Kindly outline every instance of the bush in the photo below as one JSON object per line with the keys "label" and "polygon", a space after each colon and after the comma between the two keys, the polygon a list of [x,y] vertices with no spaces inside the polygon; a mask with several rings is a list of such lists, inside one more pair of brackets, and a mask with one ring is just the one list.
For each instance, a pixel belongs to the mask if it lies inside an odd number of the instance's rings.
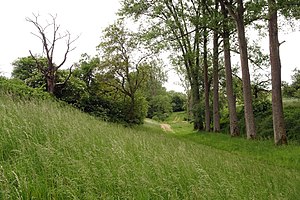
{"label": "bush", "polygon": [[172,108],[173,112],[178,112],[186,110],[184,109],[186,101],[187,98],[185,94],[177,92],[171,91],[170,90],[169,94],[171,97]]}
{"label": "bush", "polygon": [[163,121],[171,114],[172,110],[171,98],[167,95],[157,95],[152,98],[149,103],[149,107],[147,116],[153,119],[154,115],[155,116],[160,120],[157,121]]}
{"label": "bush", "polygon": [[[258,138],[266,139],[270,139],[274,137],[273,133],[272,104],[268,99],[263,101],[254,101],[253,104],[254,113]],[[284,114],[286,131],[288,139],[294,141],[300,142],[300,101],[284,101]],[[241,134],[245,135],[245,128],[244,111],[243,107],[238,113],[239,123]],[[229,119],[228,121],[226,118],[221,120],[221,125],[227,129],[229,125]]]}
{"label": "bush", "polygon": [[18,97],[22,99],[30,99],[34,98],[43,99],[55,99],[48,93],[43,91],[43,89],[39,88],[32,88],[28,86],[22,81],[18,79],[8,79],[4,77],[0,77],[0,88],[1,92],[5,93],[9,93],[10,95]]}
{"label": "bush", "polygon": [[[255,119],[256,129],[258,138],[268,138],[273,137],[273,133],[272,114],[272,105],[269,99],[255,99],[253,102],[253,112]],[[246,127],[244,113],[244,108],[243,106],[237,109],[237,113],[239,121],[239,126],[241,135],[246,135]]]}
{"label": "bush", "polygon": [[288,139],[298,141],[296,142],[300,142],[300,101],[295,101],[297,102],[289,103],[284,107],[285,122]]}
{"label": "bush", "polygon": [[123,119],[124,121],[125,122],[129,124],[143,124],[145,117],[146,119],[148,108],[148,102],[147,102],[145,97],[138,93],[136,93],[135,98],[135,105],[133,113],[133,117],[128,116],[131,114],[130,106],[131,102],[129,98],[127,97],[126,101],[121,104],[123,106],[123,110],[122,111],[124,114],[125,118]]}

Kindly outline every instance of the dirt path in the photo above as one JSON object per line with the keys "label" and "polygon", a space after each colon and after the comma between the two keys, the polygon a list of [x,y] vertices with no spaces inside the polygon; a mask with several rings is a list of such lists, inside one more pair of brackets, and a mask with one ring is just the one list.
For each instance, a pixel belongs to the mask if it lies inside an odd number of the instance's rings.
{"label": "dirt path", "polygon": [[160,125],[162,129],[166,132],[174,132],[169,124],[162,124]]}

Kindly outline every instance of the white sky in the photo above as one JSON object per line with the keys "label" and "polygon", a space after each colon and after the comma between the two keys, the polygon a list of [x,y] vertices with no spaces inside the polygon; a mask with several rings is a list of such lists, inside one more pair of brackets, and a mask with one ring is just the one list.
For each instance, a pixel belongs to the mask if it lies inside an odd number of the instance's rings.
{"label": "white sky", "polygon": [[[115,14],[120,6],[118,0],[7,0],[9,1],[2,2],[0,8],[0,24],[1,28],[0,35],[0,72],[4,72],[6,76],[12,71],[11,63],[19,57],[24,57],[29,55],[29,50],[37,54],[41,54],[42,48],[40,40],[31,34],[31,32],[36,32],[36,28],[24,19],[27,17],[33,18],[32,13],[41,15],[41,23],[46,26],[46,19],[51,20],[49,14],[53,15],[57,14],[57,23],[61,25],[61,32],[69,30],[74,39],[78,34],[80,37],[73,45],[77,48],[69,54],[67,65],[69,65],[80,60],[81,53],[87,53],[91,55],[96,55],[96,46],[99,44],[102,30],[110,24],[112,24],[116,18]],[[56,56],[55,62],[60,63],[61,59]],[[65,44],[62,39],[60,43]],[[60,51],[56,49],[60,52],[64,53],[64,51]]]}
{"label": "white sky", "polygon": [[[0,70],[4,75],[9,76],[12,69],[11,63],[18,58],[28,56],[30,50],[34,53],[40,54],[42,50],[40,40],[30,33],[35,31],[35,27],[24,19],[27,17],[33,17],[32,13],[39,14],[45,19],[49,19],[48,14],[58,14],[57,23],[61,25],[61,30],[69,30],[73,36],[81,35],[74,45],[77,47],[75,51],[71,52],[67,62],[67,67],[73,63],[78,62],[82,53],[87,53],[92,56],[96,54],[96,46],[99,44],[102,30],[110,24],[113,23],[116,18],[115,14],[120,7],[119,0],[8,0],[2,2],[0,8]],[[300,31],[289,34],[281,34],[280,41],[286,41],[281,47],[282,73],[282,79],[286,81],[290,81],[290,76],[294,68],[300,68],[299,50],[300,42]],[[174,85],[174,82],[179,82],[175,74],[170,74],[170,79],[166,86],[169,89],[183,90]],[[55,62],[60,63],[60,58],[56,56]],[[267,43],[263,45],[269,45]]]}

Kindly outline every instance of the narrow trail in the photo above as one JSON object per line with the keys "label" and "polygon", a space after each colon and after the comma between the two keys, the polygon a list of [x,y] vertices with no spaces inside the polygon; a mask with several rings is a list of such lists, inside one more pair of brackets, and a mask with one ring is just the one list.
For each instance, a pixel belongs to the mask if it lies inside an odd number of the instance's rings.
{"label": "narrow trail", "polygon": [[160,124],[161,128],[166,132],[174,132],[169,124]]}
{"label": "narrow trail", "polygon": [[154,120],[149,119],[145,119],[145,122],[148,123],[158,125],[160,125],[161,129],[162,129],[166,132],[170,132],[174,133],[174,130],[172,129],[170,124],[164,123],[160,123]]}

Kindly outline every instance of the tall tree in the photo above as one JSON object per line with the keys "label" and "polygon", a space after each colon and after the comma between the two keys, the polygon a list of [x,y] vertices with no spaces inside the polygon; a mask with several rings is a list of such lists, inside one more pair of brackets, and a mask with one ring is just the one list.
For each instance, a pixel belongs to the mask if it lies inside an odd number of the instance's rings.
{"label": "tall tree", "polygon": [[236,0],[236,5],[237,3],[236,9],[232,1],[224,0],[220,0],[221,4],[225,5],[231,16],[234,20],[235,21],[238,35],[239,51],[240,55],[240,59],[242,71],[243,92],[244,106],[245,118],[247,138],[252,139],[256,137],[256,130],[254,116],[253,112],[252,97],[250,77],[248,60],[248,56],[247,43],[245,32],[245,25],[244,14],[245,10],[243,0]]}
{"label": "tall tree", "polygon": [[278,32],[277,11],[277,5],[276,0],[268,0],[268,7],[269,17],[268,21],[269,35],[269,39],[270,59],[271,65],[272,87],[272,102],[273,120],[274,138],[275,144],[279,145],[282,144],[287,144],[286,130],[285,129],[282,98],[281,83],[281,64],[279,50]]}
{"label": "tall tree", "polygon": [[[137,111],[137,107],[136,106],[137,100],[136,96],[138,91],[141,87],[146,78],[147,74],[146,68],[150,66],[147,60],[153,53],[145,53],[139,45],[136,37],[132,32],[125,28],[124,21],[120,20],[115,23],[116,24],[111,25],[104,30],[104,35],[102,41],[98,47],[101,52],[102,50],[102,58],[103,62],[102,64],[104,75],[105,73],[104,80],[105,79],[104,83],[122,93],[130,99],[130,104],[128,116],[128,123],[135,123],[135,115]],[[139,57],[137,60],[134,58]]]}
{"label": "tall tree", "polygon": [[222,35],[223,41],[224,62],[225,67],[226,85],[226,90],[229,113],[230,125],[230,132],[231,136],[237,136],[240,134],[238,125],[238,121],[236,109],[236,99],[234,93],[233,84],[232,73],[231,62],[230,41],[230,30],[229,23],[228,12],[226,9],[224,4],[221,4],[221,9],[223,16],[223,23],[222,21],[223,27]]}
{"label": "tall tree", "polygon": [[[55,91],[55,86],[58,85],[56,78],[57,71],[64,65],[67,59],[68,54],[75,49],[71,45],[79,38],[71,39],[71,35],[69,31],[67,31],[63,34],[60,34],[60,25],[57,24],[57,16],[50,15],[52,21],[46,24],[47,25],[42,25],[39,20],[40,15],[33,15],[33,18],[26,17],[26,21],[32,23],[37,30],[37,33],[31,33],[35,36],[40,39],[43,47],[42,57],[43,56],[47,58],[47,66],[40,62],[37,56],[33,54],[30,49],[30,54],[35,61],[38,68],[45,78],[47,82],[47,91],[53,95]],[[59,65],[55,65],[54,60],[54,51],[56,47],[58,41],[66,39],[66,47],[63,58]],[[71,71],[72,65],[70,68],[70,72],[65,81],[58,84],[63,86],[67,82],[71,75]],[[52,27],[52,31],[48,30]]]}
{"label": "tall tree", "polygon": [[203,67],[204,85],[204,89],[205,107],[205,129],[206,131],[210,131],[210,116],[209,91],[208,69],[208,37],[209,33],[207,27],[207,19],[203,16],[206,16],[207,12],[206,5],[207,5],[207,1],[206,0],[202,0],[202,13],[203,17],[202,18],[204,22],[203,25]]}
{"label": "tall tree", "polygon": [[[220,122],[219,103],[219,29],[213,31],[213,131],[215,132],[219,132],[220,130]],[[218,11],[219,7],[219,3],[218,0],[215,0],[215,11]],[[217,26],[221,24],[216,22]]]}
{"label": "tall tree", "polygon": [[149,19],[150,24],[146,29],[150,40],[157,42],[151,45],[156,45],[160,46],[164,43],[176,52],[180,52],[182,61],[183,61],[191,89],[192,109],[194,121],[194,130],[203,130],[203,125],[202,118],[199,112],[200,108],[200,82],[201,78],[200,57],[201,27],[201,0],[187,2],[183,0],[175,1],[157,0],[159,1],[145,0],[123,0],[122,3],[123,7],[121,13],[127,16],[133,16],[137,19]]}

